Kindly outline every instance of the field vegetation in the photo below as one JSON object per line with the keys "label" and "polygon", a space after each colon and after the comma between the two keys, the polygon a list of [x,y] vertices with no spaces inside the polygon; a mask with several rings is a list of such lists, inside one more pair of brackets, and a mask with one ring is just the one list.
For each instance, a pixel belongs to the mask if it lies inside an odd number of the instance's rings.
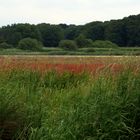
{"label": "field vegetation", "polygon": [[[69,45],[68,43],[68,46],[65,46],[66,48],[63,49],[63,47],[55,48],[53,47],[49,48],[45,48],[39,49],[35,51],[31,50],[25,50],[9,48],[10,49],[0,49],[0,55],[20,55],[18,56],[23,55],[87,55],[89,56],[94,55],[92,56],[97,55],[108,55],[106,56],[113,55],[120,55],[127,56],[125,55],[133,56],[131,55],[135,56],[139,56],[140,54],[140,47],[128,47],[130,48],[126,47],[110,48],[91,48],[87,47],[83,48],[77,48],[77,45],[76,47],[74,43],[74,47],[73,51],[71,48],[68,48],[71,44]],[[72,48],[73,48],[73,43],[72,43]]]}
{"label": "field vegetation", "polygon": [[42,56],[38,57],[32,56],[1,56],[0,59],[0,131],[0,139],[5,140],[15,139],[16,140],[125,140],[140,140],[140,62],[140,57],[48,57]]}

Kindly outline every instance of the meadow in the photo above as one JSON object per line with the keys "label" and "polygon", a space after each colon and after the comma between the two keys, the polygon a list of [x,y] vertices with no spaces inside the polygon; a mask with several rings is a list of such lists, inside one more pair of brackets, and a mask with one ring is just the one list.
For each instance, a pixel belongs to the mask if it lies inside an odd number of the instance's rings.
{"label": "meadow", "polygon": [[0,140],[125,140],[140,140],[140,63],[140,57],[105,57],[68,57],[59,56],[53,57],[48,57],[41,55],[43,56],[1,56],[0,59]]}
{"label": "meadow", "polygon": [[5,49],[0,49],[0,55],[51,55],[49,56],[54,55],[77,55],[81,56],[79,55],[88,56],[86,55],[93,56],[100,55],[100,56],[104,55],[108,56],[112,55],[111,56],[117,55],[120,56],[122,55],[127,56],[125,55],[133,56],[131,55],[135,56],[139,56],[140,54],[140,47],[126,47],[110,48],[93,48],[95,47],[87,48],[79,48],[76,50],[71,51],[62,49],[63,48],[53,47],[46,47],[42,48],[42,50],[33,52],[34,51],[27,50],[23,50],[15,48]]}

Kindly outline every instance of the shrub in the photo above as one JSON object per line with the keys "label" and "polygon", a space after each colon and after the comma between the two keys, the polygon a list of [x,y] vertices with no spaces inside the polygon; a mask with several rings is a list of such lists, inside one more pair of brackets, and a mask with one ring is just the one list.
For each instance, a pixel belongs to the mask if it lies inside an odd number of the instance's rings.
{"label": "shrub", "polygon": [[76,50],[77,49],[77,45],[76,45],[75,41],[69,40],[62,40],[61,42],[60,40],[59,47],[64,49],[67,50],[71,50],[69,51]]}
{"label": "shrub", "polygon": [[4,49],[8,49],[14,47],[12,45],[5,42],[1,43],[0,44],[0,50],[1,48]]}
{"label": "shrub", "polygon": [[18,44],[18,48],[25,50],[30,50],[34,51],[41,50],[42,46],[41,42],[38,41],[38,40],[30,38],[25,38],[21,40],[20,40]]}
{"label": "shrub", "polygon": [[92,39],[86,39],[85,42],[86,43],[85,47],[93,47],[93,43]]}
{"label": "shrub", "polygon": [[92,46],[95,48],[118,48],[118,45],[114,43],[113,43],[110,41],[105,40],[107,41],[97,40],[95,42],[94,41]]}
{"label": "shrub", "polygon": [[93,41],[91,39],[87,39],[83,34],[80,34],[75,40],[75,41],[79,48],[80,46],[81,48],[84,47],[92,47]]}
{"label": "shrub", "polygon": [[75,40],[76,44],[80,47],[85,47],[86,45],[86,37],[82,34],[80,34]]}

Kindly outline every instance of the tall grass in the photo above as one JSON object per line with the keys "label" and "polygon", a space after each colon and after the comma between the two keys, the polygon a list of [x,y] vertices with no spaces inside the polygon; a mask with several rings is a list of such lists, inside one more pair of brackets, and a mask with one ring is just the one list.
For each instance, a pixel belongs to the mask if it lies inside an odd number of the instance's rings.
{"label": "tall grass", "polygon": [[42,76],[39,72],[15,70],[8,72],[0,72],[0,136],[2,140],[10,139],[23,140],[125,140],[136,140],[140,139],[140,73],[135,73],[129,69],[114,75],[108,71],[102,72],[99,76],[93,75],[92,77],[89,73],[77,74],[65,73],[60,75],[55,72],[49,72]]}

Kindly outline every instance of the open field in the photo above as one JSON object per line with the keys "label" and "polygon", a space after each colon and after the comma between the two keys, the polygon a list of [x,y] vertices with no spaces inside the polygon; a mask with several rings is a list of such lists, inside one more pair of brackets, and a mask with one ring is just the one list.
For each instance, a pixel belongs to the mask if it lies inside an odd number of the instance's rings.
{"label": "open field", "polygon": [[100,55],[100,56],[104,55],[108,56],[109,55],[115,56],[113,55],[128,55],[132,56],[130,55],[139,56],[140,54],[140,47],[127,47],[111,48],[79,48],[78,50],[74,51],[67,51],[63,49],[55,47],[56,48],[52,47],[45,47],[47,48],[43,48],[42,51],[38,52],[28,51],[26,51],[18,49],[6,49],[0,50],[0,55],[84,55],[82,56],[86,55],[90,55],[88,56],[94,55],[92,56],[96,55]]}
{"label": "open field", "polygon": [[8,140],[12,139],[19,140],[125,140],[140,140],[140,120],[139,122],[140,114],[140,56],[131,56],[107,57],[105,56],[99,57],[67,56],[34,56],[18,55],[12,56],[2,55],[0,58],[0,140]]}

